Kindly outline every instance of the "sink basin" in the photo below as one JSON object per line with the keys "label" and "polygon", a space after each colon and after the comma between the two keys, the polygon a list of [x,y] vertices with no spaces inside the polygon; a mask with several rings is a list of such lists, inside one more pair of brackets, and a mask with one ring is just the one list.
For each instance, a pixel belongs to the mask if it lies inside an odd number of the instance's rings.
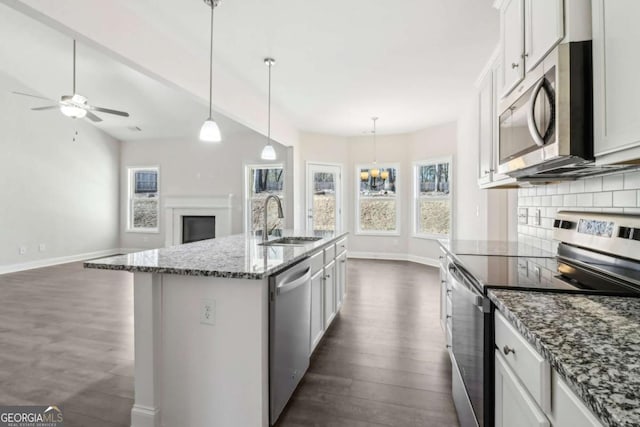
{"label": "sink basin", "polygon": [[260,245],[269,246],[300,246],[308,244],[323,239],[320,237],[285,237],[267,242],[260,243]]}

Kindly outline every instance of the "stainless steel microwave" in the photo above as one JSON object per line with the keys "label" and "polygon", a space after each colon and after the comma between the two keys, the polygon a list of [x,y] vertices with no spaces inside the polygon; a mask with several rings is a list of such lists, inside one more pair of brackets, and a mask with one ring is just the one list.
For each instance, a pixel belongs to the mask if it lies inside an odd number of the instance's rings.
{"label": "stainless steel microwave", "polygon": [[519,179],[540,177],[553,178],[581,173],[593,163],[592,47],[590,41],[559,44],[538,66],[529,72],[523,82],[501,101],[499,108],[498,171]]}

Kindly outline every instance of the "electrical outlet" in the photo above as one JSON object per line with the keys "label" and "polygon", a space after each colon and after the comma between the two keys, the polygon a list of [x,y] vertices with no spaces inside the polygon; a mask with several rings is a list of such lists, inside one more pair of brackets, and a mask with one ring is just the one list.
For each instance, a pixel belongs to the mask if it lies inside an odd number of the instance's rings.
{"label": "electrical outlet", "polygon": [[40,243],[39,246],[39,251],[42,252],[46,251],[46,244],[44,243]]}
{"label": "electrical outlet", "polygon": [[200,324],[215,325],[215,300],[202,300],[201,304],[200,315]]}
{"label": "electrical outlet", "polygon": [[518,211],[518,223],[521,224],[526,225],[528,222],[528,209],[526,208],[519,208]]}
{"label": "electrical outlet", "polygon": [[25,255],[27,252],[27,246],[20,246],[19,249],[19,254],[21,255]]}

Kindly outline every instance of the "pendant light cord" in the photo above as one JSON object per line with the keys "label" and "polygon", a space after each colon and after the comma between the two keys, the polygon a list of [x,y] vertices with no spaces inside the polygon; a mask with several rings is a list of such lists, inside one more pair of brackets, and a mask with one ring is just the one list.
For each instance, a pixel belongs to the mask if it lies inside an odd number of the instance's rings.
{"label": "pendant light cord", "polygon": [[376,126],[377,117],[374,117],[372,118],[373,122],[373,128],[374,148],[374,165],[378,164],[377,163],[377,151]]}
{"label": "pendant light cord", "polygon": [[74,38],[73,43],[73,92],[72,96],[76,94],[76,41]]}
{"label": "pendant light cord", "polygon": [[270,136],[271,130],[271,76],[272,60],[269,60],[268,65],[269,70],[268,71],[268,80],[269,78],[268,85],[268,142],[266,143],[270,144],[271,142]]}
{"label": "pendant light cord", "polygon": [[213,118],[212,117],[212,97],[213,91],[212,87],[213,61],[213,34],[214,16],[214,12],[216,0],[211,0],[211,5],[210,40],[210,65],[209,82],[210,88],[209,111],[209,119]]}

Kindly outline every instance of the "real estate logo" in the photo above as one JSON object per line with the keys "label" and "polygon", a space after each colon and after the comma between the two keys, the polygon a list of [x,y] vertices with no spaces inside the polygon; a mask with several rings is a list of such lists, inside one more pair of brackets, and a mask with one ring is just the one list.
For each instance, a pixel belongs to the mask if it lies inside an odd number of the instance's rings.
{"label": "real estate logo", "polygon": [[64,418],[61,406],[51,405],[53,406],[0,406],[0,427],[64,427]]}

